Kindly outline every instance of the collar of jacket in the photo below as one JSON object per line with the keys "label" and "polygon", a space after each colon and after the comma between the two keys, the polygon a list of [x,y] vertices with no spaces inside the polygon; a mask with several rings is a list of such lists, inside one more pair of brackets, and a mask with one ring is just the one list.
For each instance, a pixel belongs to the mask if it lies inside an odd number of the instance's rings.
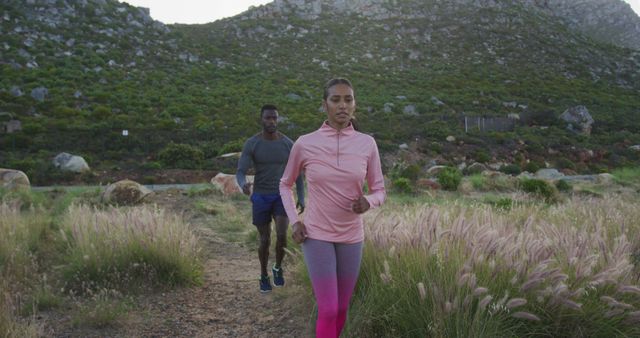
{"label": "collar of jacket", "polygon": [[320,130],[323,134],[330,135],[342,134],[343,135],[352,135],[356,132],[355,131],[351,122],[349,122],[348,126],[340,130],[338,130],[329,125],[328,120],[325,120],[322,125],[320,129]]}

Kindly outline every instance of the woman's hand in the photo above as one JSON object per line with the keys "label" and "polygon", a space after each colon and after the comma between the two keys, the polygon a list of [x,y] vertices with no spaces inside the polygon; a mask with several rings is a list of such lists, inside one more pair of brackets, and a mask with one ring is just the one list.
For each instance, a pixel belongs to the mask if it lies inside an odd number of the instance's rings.
{"label": "woman's hand", "polygon": [[292,229],[293,230],[292,234],[292,238],[295,242],[299,244],[303,242],[304,242],[307,237],[307,232],[304,223],[300,221],[297,221],[297,222],[293,224]]}
{"label": "woman's hand", "polygon": [[368,201],[364,196],[360,196],[360,198],[356,200],[352,201],[351,206],[352,211],[358,214],[362,214],[363,213],[370,209],[370,205]]}

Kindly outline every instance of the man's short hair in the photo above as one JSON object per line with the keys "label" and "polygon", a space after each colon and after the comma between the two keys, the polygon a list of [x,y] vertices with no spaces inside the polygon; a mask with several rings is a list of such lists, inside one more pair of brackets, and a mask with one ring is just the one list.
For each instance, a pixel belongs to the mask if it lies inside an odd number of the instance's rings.
{"label": "man's short hair", "polygon": [[275,105],[269,104],[265,104],[267,105],[263,105],[260,112],[262,118],[264,112],[267,110],[272,110],[277,111],[278,109]]}

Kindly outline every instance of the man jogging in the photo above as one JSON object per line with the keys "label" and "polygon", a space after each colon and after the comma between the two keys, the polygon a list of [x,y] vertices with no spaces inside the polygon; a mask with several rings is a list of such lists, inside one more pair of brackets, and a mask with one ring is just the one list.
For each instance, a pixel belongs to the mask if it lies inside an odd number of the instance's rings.
{"label": "man jogging", "polygon": [[[263,131],[251,137],[245,142],[238,164],[236,179],[244,194],[249,195],[252,203],[253,224],[257,227],[260,239],[258,253],[261,268],[260,291],[264,293],[272,291],[272,287],[267,271],[271,233],[271,219],[275,219],[276,237],[276,260],[272,270],[274,285],[280,287],[284,285],[283,269],[281,265],[286,245],[288,225],[289,221],[279,193],[279,182],[286,166],[290,151],[293,145],[293,141],[283,134],[277,131],[278,109],[273,105],[264,105],[261,109],[261,122]],[[302,174],[296,179],[296,187],[298,199],[298,209],[301,214],[304,210],[304,190]],[[246,182],[246,172],[253,165],[255,172],[253,193],[251,193],[251,183]]]}

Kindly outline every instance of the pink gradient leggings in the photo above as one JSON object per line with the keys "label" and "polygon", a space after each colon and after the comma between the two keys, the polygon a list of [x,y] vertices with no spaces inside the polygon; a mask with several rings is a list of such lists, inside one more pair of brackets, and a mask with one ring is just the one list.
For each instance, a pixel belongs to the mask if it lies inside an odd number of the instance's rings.
{"label": "pink gradient leggings", "polygon": [[363,243],[344,244],[329,242],[307,238],[302,245],[304,257],[318,306],[318,317],[316,323],[316,338],[339,337],[345,323],[350,300],[358,277],[361,262]]}

